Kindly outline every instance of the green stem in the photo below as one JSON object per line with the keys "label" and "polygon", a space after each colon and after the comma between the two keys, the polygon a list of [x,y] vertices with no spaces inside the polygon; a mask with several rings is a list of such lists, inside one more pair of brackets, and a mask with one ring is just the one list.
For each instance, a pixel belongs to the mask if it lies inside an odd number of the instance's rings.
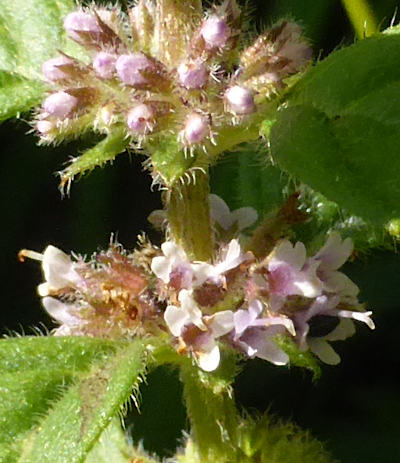
{"label": "green stem", "polygon": [[213,251],[213,242],[209,211],[209,176],[207,172],[197,171],[194,178],[185,183],[181,184],[178,181],[164,196],[164,202],[166,207],[170,229],[173,239],[183,248],[191,259],[206,261],[211,259]]}
{"label": "green stem", "polygon": [[342,0],[342,2],[349,18],[356,32],[358,38],[362,39],[373,35],[378,32],[378,26],[372,10],[369,5],[367,0]]}
{"label": "green stem", "polygon": [[199,454],[201,463],[231,462],[238,461],[238,440],[239,420],[233,396],[229,386],[223,381],[201,371],[188,362],[181,366],[180,373],[184,388],[184,393],[188,416],[191,423],[191,438]]}

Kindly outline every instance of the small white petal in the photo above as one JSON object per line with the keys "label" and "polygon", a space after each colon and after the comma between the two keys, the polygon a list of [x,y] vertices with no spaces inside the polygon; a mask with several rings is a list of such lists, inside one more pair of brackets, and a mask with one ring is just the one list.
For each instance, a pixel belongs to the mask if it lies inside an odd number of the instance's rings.
{"label": "small white petal", "polygon": [[370,329],[375,329],[375,325],[373,321],[370,317],[373,313],[371,311],[367,312],[351,311],[344,310],[340,310],[339,312],[338,310],[338,316],[344,318],[351,318],[362,322],[366,324],[367,324]]}
{"label": "small white petal", "polygon": [[153,273],[165,283],[167,284],[169,282],[170,278],[171,266],[171,262],[166,257],[162,256],[157,256],[152,259],[151,265],[151,269]]}
{"label": "small white petal", "polygon": [[178,246],[175,242],[171,241],[165,241],[161,246],[162,251],[165,256],[169,258],[174,258],[181,261],[182,260],[184,261],[188,259],[183,249]]}
{"label": "small white petal", "polygon": [[42,297],[49,296],[51,288],[50,288],[48,283],[47,282],[40,284],[37,288],[38,294]]}
{"label": "small white petal", "polygon": [[193,286],[200,286],[208,279],[213,277],[215,272],[214,271],[214,266],[204,262],[196,262],[192,264],[189,265],[192,269],[193,273]]}
{"label": "small white petal", "polygon": [[342,341],[354,335],[356,330],[354,324],[352,320],[347,318],[348,319],[341,319],[340,322],[334,330],[323,338],[327,341]]}
{"label": "small white petal", "polygon": [[209,194],[210,210],[210,214],[211,218],[221,226],[224,230],[228,230],[234,223],[232,219],[230,210],[228,206],[224,200],[217,195],[213,194]]}
{"label": "small white petal", "polygon": [[340,357],[329,344],[325,340],[317,338],[310,339],[307,341],[311,351],[320,358],[320,360],[327,364],[332,365],[336,365],[340,363]]}
{"label": "small white petal", "polygon": [[281,365],[285,365],[289,362],[289,358],[287,354],[281,349],[277,346],[273,340],[269,339],[265,339],[263,343],[258,346],[256,356],[260,358],[264,359],[278,366]]}
{"label": "small white petal", "polygon": [[44,272],[45,277],[51,289],[56,290],[61,289],[76,284],[80,279],[79,275],[74,269],[74,265],[69,256],[62,251],[55,247],[50,245],[46,249],[43,255],[42,267]]}
{"label": "small white petal", "polygon": [[304,244],[301,242],[297,242],[293,248],[292,243],[287,240],[282,240],[278,245],[272,252],[269,259],[268,267],[272,270],[283,263],[289,265],[293,267],[297,270],[301,270],[305,263],[306,259],[306,250]]}
{"label": "small white petal", "polygon": [[208,372],[213,371],[218,367],[220,360],[220,351],[218,345],[214,345],[212,349],[208,351],[196,352],[198,359],[199,365],[201,369]]}
{"label": "small white petal", "polygon": [[324,286],[327,291],[339,293],[343,295],[353,296],[357,296],[359,292],[359,288],[351,279],[341,272],[337,271],[331,271],[324,279]]}
{"label": "small white petal", "polygon": [[183,328],[190,320],[189,314],[182,309],[172,305],[167,307],[164,314],[164,318],[167,325],[169,329],[174,336],[179,337],[181,334]]}
{"label": "small white petal", "polygon": [[218,276],[236,267],[241,264],[243,260],[243,256],[241,253],[241,248],[238,240],[234,239],[229,243],[225,253],[225,256],[221,262],[217,264],[214,268],[214,276]]}
{"label": "small white petal", "polygon": [[215,314],[207,318],[209,322],[208,324],[212,331],[214,338],[217,338],[226,334],[230,332],[234,327],[234,315],[232,311],[228,310],[226,311],[222,311]]}
{"label": "small white petal", "polygon": [[71,309],[70,305],[62,302],[55,298],[51,297],[45,297],[41,300],[45,309],[49,314],[53,318],[57,321],[63,324],[71,326],[75,325],[79,323],[80,319],[70,313]]}
{"label": "small white petal", "polygon": [[346,238],[343,243],[340,235],[337,231],[333,231],[329,236],[325,244],[321,249],[313,258],[317,259],[321,261],[321,267],[324,271],[335,270],[339,268],[347,261],[351,254],[353,250],[353,243],[351,238]]}
{"label": "small white petal", "polygon": [[258,217],[258,213],[254,208],[250,207],[243,207],[232,211],[231,216],[233,223],[237,222],[238,226],[238,231],[240,231],[251,226],[257,221]]}
{"label": "small white petal", "polygon": [[205,331],[207,328],[202,320],[202,313],[193,297],[191,291],[184,289],[180,291],[178,298],[181,303],[181,310],[185,311],[188,316],[188,322],[192,323],[200,329]]}
{"label": "small white petal", "polygon": [[283,317],[271,317],[266,319],[267,326],[280,325],[284,326],[291,335],[294,336],[296,335],[296,331],[293,322],[289,318]]}

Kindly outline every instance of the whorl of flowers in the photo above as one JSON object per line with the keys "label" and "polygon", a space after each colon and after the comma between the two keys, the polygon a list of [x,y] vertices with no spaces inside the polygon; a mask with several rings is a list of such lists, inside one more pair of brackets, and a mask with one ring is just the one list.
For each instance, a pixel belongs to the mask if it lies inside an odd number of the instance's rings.
{"label": "whorl of flowers", "polygon": [[218,135],[220,130],[233,124],[246,124],[272,96],[285,86],[285,78],[303,68],[310,59],[311,51],[301,36],[300,27],[285,20],[259,36],[252,45],[243,50],[241,33],[242,13],[234,0],[227,0],[203,13],[199,6],[201,2],[183,2],[139,0],[135,6],[130,8],[127,15],[117,8],[83,7],[65,17],[64,27],[68,37],[80,45],[85,59],[79,60],[63,53],[43,63],[43,76],[51,89],[36,116],[35,127],[43,142],[56,142],[89,129],[108,134],[119,127],[136,144],[142,144],[159,132],[174,133],[183,147],[201,146]]}
{"label": "whorl of flowers", "polygon": [[[353,247],[350,238],[343,240],[337,232],[331,233],[323,247],[312,256],[308,256],[304,244],[300,242],[293,244],[286,239],[275,241],[272,252],[262,259],[256,259],[250,251],[245,252],[239,242],[238,233],[256,220],[258,216],[252,208],[244,208],[231,212],[222,199],[212,195],[211,200],[211,215],[220,244],[210,262],[192,261],[173,240],[166,240],[159,249],[148,244],[131,254],[114,244],[107,251],[98,253],[88,262],[81,258],[71,258],[53,246],[49,246],[42,255],[23,250],[20,256],[40,258],[46,282],[38,287],[45,309],[61,325],[54,333],[58,335],[84,335],[114,337],[156,336],[175,347],[179,354],[192,356],[203,370],[212,371],[218,367],[220,359],[220,347],[225,345],[248,357],[259,357],[280,366],[291,361],[280,340],[290,340],[301,351],[310,351],[327,364],[336,364],[341,360],[329,342],[346,339],[354,333],[353,320],[360,321],[374,329],[371,312],[366,312],[357,299],[358,287],[339,270],[352,254]],[[221,241],[221,236],[229,236],[228,241]]]}

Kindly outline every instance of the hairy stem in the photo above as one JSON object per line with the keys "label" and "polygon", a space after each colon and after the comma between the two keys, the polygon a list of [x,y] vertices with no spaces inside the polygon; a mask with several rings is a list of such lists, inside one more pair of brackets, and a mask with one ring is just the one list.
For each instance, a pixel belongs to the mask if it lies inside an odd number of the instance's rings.
{"label": "hairy stem", "polygon": [[357,37],[361,39],[373,35],[378,32],[378,26],[372,10],[369,5],[367,0],[342,0],[342,2],[349,18],[356,32]]}
{"label": "hairy stem", "polygon": [[204,261],[208,260],[212,257],[213,249],[213,240],[210,221],[209,210],[209,176],[207,172],[198,171],[192,181],[183,184],[177,183],[164,195],[164,201],[167,211],[171,234],[175,241],[183,248],[191,259]]}
{"label": "hairy stem", "polygon": [[181,365],[180,373],[184,388],[184,393],[187,410],[191,425],[191,438],[198,450],[201,461],[205,463],[213,463],[221,461],[237,461],[238,452],[237,448],[239,421],[233,396],[227,383],[201,371],[190,364]]}

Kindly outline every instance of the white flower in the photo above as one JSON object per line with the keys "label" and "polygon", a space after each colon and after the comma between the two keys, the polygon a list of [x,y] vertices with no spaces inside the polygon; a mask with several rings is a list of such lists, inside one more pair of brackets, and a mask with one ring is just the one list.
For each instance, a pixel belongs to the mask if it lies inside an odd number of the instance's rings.
{"label": "white flower", "polygon": [[[344,340],[355,333],[354,324],[351,319],[363,322],[371,329],[375,328],[374,322],[370,317],[373,312],[354,311],[337,309],[337,307],[340,302],[340,296],[336,295],[332,297],[328,297],[324,295],[316,298],[312,305],[306,310],[300,312],[294,315],[294,321],[296,329],[298,343],[301,350],[307,350],[308,347],[313,352],[324,362],[333,365],[340,363],[340,357],[329,344],[331,341]],[[337,317],[340,323],[329,332],[322,335],[310,335],[310,323],[312,323],[312,318],[317,316],[328,317]]]}
{"label": "white flower", "polygon": [[196,326],[201,330],[205,331],[207,329],[202,320],[202,312],[198,307],[190,291],[184,289],[180,291],[178,298],[181,304],[180,307],[169,305],[164,314],[164,318],[171,333],[176,337],[181,336],[184,327],[189,324],[192,324]]}
{"label": "white flower", "polygon": [[246,352],[249,357],[258,357],[267,360],[276,365],[283,365],[289,362],[289,358],[285,352],[277,346],[274,341],[273,337],[279,334],[283,334],[286,329],[293,337],[295,333],[293,322],[284,316],[260,317],[263,311],[263,307],[262,302],[256,299],[250,303],[248,310],[240,309],[234,313],[234,325],[235,333],[234,340],[242,350]]}
{"label": "white flower", "polygon": [[193,287],[201,285],[210,275],[212,266],[204,262],[192,263],[189,260],[184,250],[172,241],[166,241],[161,246],[164,256],[157,256],[152,259],[151,268],[154,274],[166,284],[173,283],[179,289],[190,289]]}
{"label": "white flower", "polygon": [[[172,305],[168,306],[164,314],[164,318],[169,329],[175,337],[180,337],[185,343],[194,353],[198,361],[201,368],[206,371],[213,371],[218,367],[220,359],[220,352],[216,339],[226,334],[232,330],[234,325],[233,318],[233,312],[229,311],[222,311],[210,316],[203,316],[195,301],[191,292],[185,289],[180,291],[178,298],[180,303],[179,307]],[[199,330],[186,336],[187,330],[192,324]]]}
{"label": "white flower", "polygon": [[228,271],[237,267],[246,259],[246,255],[242,253],[240,245],[238,240],[234,239],[229,242],[228,246],[223,249],[220,261],[216,263],[213,267],[208,270],[209,274],[209,277],[217,277],[227,272]]}
{"label": "white flower", "polygon": [[83,320],[76,316],[75,313],[80,309],[72,304],[66,303],[59,300],[55,298],[46,296],[42,300],[43,305],[45,309],[52,318],[62,325],[56,329],[54,334],[58,336],[66,336],[71,334],[74,328],[74,334],[76,334],[76,328],[83,323]]}
{"label": "white flower", "polygon": [[68,287],[73,287],[81,281],[81,278],[76,270],[76,264],[72,262],[69,256],[62,251],[51,245],[46,248],[42,258],[42,267],[46,281],[38,286],[39,295],[43,297],[51,294],[61,289]]}
{"label": "white flower", "polygon": [[211,219],[218,223],[223,230],[228,231],[232,229],[235,225],[237,228],[234,232],[239,232],[255,223],[258,217],[257,211],[251,207],[242,207],[231,212],[228,206],[222,198],[214,194],[209,194],[210,208],[210,213]]}
{"label": "white flower", "polygon": [[341,272],[337,271],[348,259],[352,253],[353,249],[352,239],[348,238],[342,241],[340,234],[337,232],[332,232],[329,236],[325,244],[317,254],[311,259],[319,262],[317,274],[324,284],[324,290],[328,292],[339,293],[344,296],[348,296],[355,297],[359,293],[359,289],[356,284]]}
{"label": "white flower", "polygon": [[317,268],[321,262],[315,260],[307,260],[305,247],[303,243],[297,242],[294,247],[288,240],[282,240],[267,258],[267,263],[269,290],[272,294],[285,297],[291,295],[299,295],[310,298],[320,295],[322,290],[323,285],[316,273]]}

